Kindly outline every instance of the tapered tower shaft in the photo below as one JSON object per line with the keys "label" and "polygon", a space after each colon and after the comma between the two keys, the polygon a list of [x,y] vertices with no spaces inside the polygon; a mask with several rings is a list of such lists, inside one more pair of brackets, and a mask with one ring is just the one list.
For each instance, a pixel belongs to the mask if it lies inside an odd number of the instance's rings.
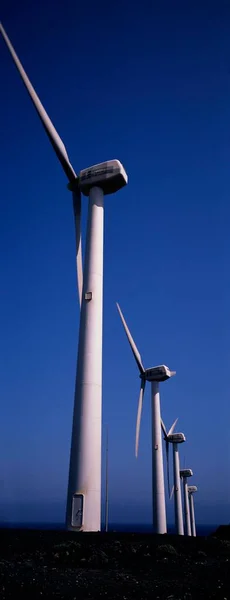
{"label": "tapered tower shaft", "polygon": [[175,522],[176,530],[179,535],[184,535],[183,515],[182,506],[181,490],[180,473],[180,466],[179,459],[178,444],[174,443],[173,446],[173,457],[174,479],[174,500]]}
{"label": "tapered tower shaft", "polygon": [[185,528],[185,535],[191,536],[191,532],[190,515],[189,505],[188,492],[188,488],[187,479],[185,476],[183,479],[184,499],[184,508]]}
{"label": "tapered tower shaft", "polygon": [[107,533],[108,531],[108,526],[109,510],[109,506],[108,487],[108,428],[107,426],[106,437],[106,469],[105,496],[105,529]]}
{"label": "tapered tower shaft", "polygon": [[190,509],[191,527],[191,532],[192,536],[196,537],[196,530],[195,519],[194,502],[193,494],[191,493],[189,493],[189,499]]}
{"label": "tapered tower shaft", "polygon": [[99,188],[95,187],[90,190],[85,256],[83,289],[80,324],[74,406],[70,459],[66,521],[68,529],[88,531],[97,531],[101,529],[101,427],[102,405],[102,320],[103,266],[103,248],[104,198],[103,191]]}
{"label": "tapered tower shaft", "polygon": [[162,442],[161,429],[160,397],[159,390],[159,383],[155,381],[151,381],[152,405],[152,487],[153,509],[153,524],[154,532],[162,534],[167,533],[166,515],[165,494],[163,464]]}

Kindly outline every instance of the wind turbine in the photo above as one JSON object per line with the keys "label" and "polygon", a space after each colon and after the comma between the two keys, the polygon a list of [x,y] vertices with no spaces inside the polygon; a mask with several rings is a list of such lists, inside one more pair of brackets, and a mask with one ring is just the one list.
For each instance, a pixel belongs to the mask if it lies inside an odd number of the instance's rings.
{"label": "wind turbine", "polygon": [[177,372],[171,371],[167,366],[162,365],[147,369],[144,368],[141,357],[129,330],[119,305],[117,304],[118,310],[131,348],[140,373],[141,383],[137,415],[136,430],[135,453],[137,458],[138,454],[139,439],[141,418],[146,381],[151,382],[152,402],[152,479],[153,513],[153,522],[154,532],[163,534],[167,532],[166,515],[164,482],[163,463],[162,449],[161,426],[159,383],[172,377]]}
{"label": "wind turbine", "polygon": [[[69,160],[66,149],[38,97],[25,72],[4,29],[0,23],[0,29],[4,39],[56,154],[69,181],[68,188],[72,191],[74,207],[76,234],[78,290],[81,307],[75,392],[70,458],[66,520],[67,527],[72,530],[97,531],[101,529],[101,424],[102,402],[102,325],[103,259],[104,195],[115,192],[127,184],[127,175],[119,160],[105,162],[80,171],[78,177]],[[89,198],[84,273],[82,278],[80,218],[81,214],[81,192]]]}
{"label": "wind turbine", "polygon": [[196,529],[195,518],[194,505],[194,501],[193,494],[197,492],[197,486],[188,486],[188,493],[190,509],[191,526],[191,530],[192,536],[196,537]]}
{"label": "wind turbine", "polygon": [[167,433],[165,426],[162,420],[161,421],[162,429],[164,433],[164,437],[166,444],[167,475],[169,496],[170,495],[169,472],[169,444],[171,443],[173,446],[173,462],[174,480],[174,484],[172,489],[172,493],[174,493],[174,500],[175,522],[176,530],[179,535],[184,535],[183,517],[182,506],[181,490],[180,479],[180,464],[179,457],[178,444],[182,443],[186,441],[185,435],[182,433],[173,433],[178,419],[177,418]]}
{"label": "wind turbine", "polygon": [[191,531],[190,512],[189,508],[188,489],[187,478],[191,477],[193,475],[193,471],[190,469],[184,469],[180,470],[180,476],[183,481],[184,499],[184,510],[185,530],[185,535],[191,536]]}

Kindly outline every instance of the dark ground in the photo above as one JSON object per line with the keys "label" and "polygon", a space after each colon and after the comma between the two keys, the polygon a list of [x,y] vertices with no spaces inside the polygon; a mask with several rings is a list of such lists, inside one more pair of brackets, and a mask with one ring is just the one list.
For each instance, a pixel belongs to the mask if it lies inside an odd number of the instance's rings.
{"label": "dark ground", "polygon": [[160,536],[148,534],[104,533],[95,534],[46,531],[10,530],[0,530],[0,600],[11,598],[17,600],[22,598],[46,600],[51,598],[76,600],[80,599],[97,598],[128,600],[163,599],[174,600],[198,600],[202,598],[230,599],[230,526],[218,529],[214,536],[191,538],[170,535]]}

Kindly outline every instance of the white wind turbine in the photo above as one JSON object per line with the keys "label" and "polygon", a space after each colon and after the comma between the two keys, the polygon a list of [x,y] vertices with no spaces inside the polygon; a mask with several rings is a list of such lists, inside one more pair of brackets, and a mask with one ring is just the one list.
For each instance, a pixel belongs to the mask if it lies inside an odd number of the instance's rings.
{"label": "white wind turbine", "polygon": [[[77,176],[69,160],[66,149],[62,141],[47,114],[27,76],[1,23],[0,29],[4,39],[56,154],[69,181],[68,188],[72,191],[74,207],[76,234],[76,251],[78,287],[81,308],[75,393],[69,473],[66,519],[67,527],[72,530],[97,531],[101,529],[101,424],[102,402],[102,324],[103,258],[104,194],[114,193],[127,184],[127,174],[119,161],[115,160],[102,163],[81,171]],[[80,227],[81,204],[81,192],[89,198],[84,273],[82,278],[81,238]]]}
{"label": "white wind turbine", "polygon": [[174,480],[174,484],[171,493],[171,496],[174,492],[174,502],[175,522],[176,530],[179,535],[184,535],[183,517],[182,506],[181,490],[180,479],[180,464],[179,457],[178,444],[182,443],[186,441],[185,435],[182,433],[173,433],[178,420],[177,418],[167,433],[165,426],[162,420],[161,421],[162,429],[164,433],[164,437],[166,444],[167,477],[169,495],[170,495],[169,472],[169,444],[171,443],[173,446],[173,462]]}
{"label": "white wind turbine", "polygon": [[196,525],[195,520],[194,501],[193,494],[197,492],[197,486],[188,486],[188,493],[190,509],[191,528],[191,532],[192,536],[196,537]]}
{"label": "white wind turbine", "polygon": [[135,452],[137,458],[138,453],[140,426],[146,380],[151,382],[152,402],[152,479],[153,513],[153,526],[155,532],[163,534],[167,532],[166,515],[164,481],[162,447],[161,426],[160,399],[159,388],[159,383],[172,377],[177,372],[171,371],[167,366],[162,365],[147,369],[144,368],[140,354],[135,344],[127,325],[119,305],[117,304],[118,310],[131,348],[140,373],[141,383],[137,414]]}
{"label": "white wind turbine", "polygon": [[187,478],[191,477],[193,475],[193,471],[190,469],[183,469],[181,470],[180,471],[180,476],[183,481],[184,499],[184,511],[185,531],[185,535],[191,536],[191,530],[190,513],[189,504],[188,493],[188,489]]}

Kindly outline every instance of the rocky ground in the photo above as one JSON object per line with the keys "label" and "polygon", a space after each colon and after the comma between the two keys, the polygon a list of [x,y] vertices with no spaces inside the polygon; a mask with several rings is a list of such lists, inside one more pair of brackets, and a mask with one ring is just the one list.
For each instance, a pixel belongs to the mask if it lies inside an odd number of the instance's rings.
{"label": "rocky ground", "polygon": [[149,600],[161,599],[174,600],[198,600],[202,598],[230,599],[230,526],[218,529],[214,536],[191,538],[167,535],[159,536],[148,534],[124,534],[119,533],[79,534],[49,531],[0,530],[0,600],[11,598],[17,600],[22,598],[46,600],[51,598],[76,600],[81,599],[95,599],[103,597],[107,600]]}

